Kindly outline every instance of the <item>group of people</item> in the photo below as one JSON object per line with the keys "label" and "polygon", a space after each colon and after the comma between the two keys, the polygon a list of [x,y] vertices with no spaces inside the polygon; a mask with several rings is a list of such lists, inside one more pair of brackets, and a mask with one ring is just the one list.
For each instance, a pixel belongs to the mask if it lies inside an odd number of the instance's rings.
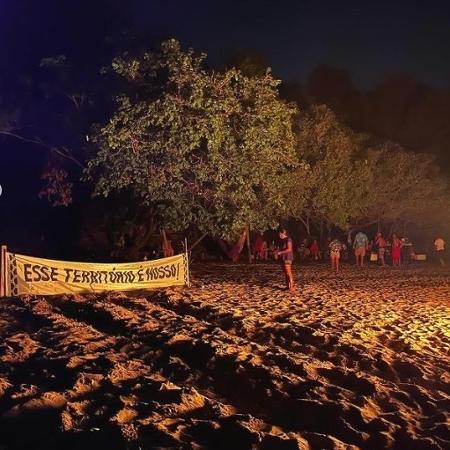
{"label": "group of people", "polygon": [[[390,241],[386,240],[381,232],[377,232],[373,240],[371,242],[363,231],[358,231],[353,240],[348,240],[349,247],[353,248],[355,256],[356,266],[364,266],[365,257],[369,255],[382,266],[386,266],[386,256],[389,252],[393,267],[397,267],[401,265],[402,259],[405,263],[414,256],[414,253],[412,245],[407,238],[400,238],[397,234],[393,234]],[[444,256],[445,252],[445,241],[439,236],[434,242],[434,246],[436,258],[443,267],[445,264]],[[334,259],[332,253],[336,254],[336,249],[340,248],[340,256],[347,247],[337,239],[333,239],[329,244],[330,255],[330,259]],[[317,241],[313,241],[310,247],[310,254],[313,259],[318,259],[317,255],[318,251],[317,245]]]}
{"label": "group of people", "polygon": [[[356,265],[362,267],[364,264],[364,260],[366,255],[369,250],[369,241],[367,235],[360,230],[355,236],[353,243],[353,247],[355,252],[356,261]],[[386,265],[385,259],[388,243],[380,231],[377,233],[373,242],[373,247],[371,250],[376,250],[377,259],[382,266]],[[391,239],[390,248],[392,263],[393,266],[400,266],[401,258],[401,251],[404,244],[404,241],[395,234],[393,234]]]}
{"label": "group of people", "polygon": [[[405,241],[401,239],[394,233],[389,244],[381,232],[377,232],[372,244],[364,232],[358,231],[353,240],[350,242],[354,251],[356,263],[357,267],[363,267],[366,255],[370,251],[376,250],[377,260],[381,266],[385,266],[386,251],[389,245],[391,254],[392,264],[395,268],[401,265],[402,249],[405,245]],[[274,251],[274,258],[279,260],[286,280],[286,289],[292,292],[295,290],[294,280],[292,270],[292,265],[294,258],[294,247],[292,239],[290,238],[286,229],[282,228],[279,231],[279,240],[278,245]],[[329,242],[328,247],[332,272],[339,272],[341,256],[346,246],[340,239],[334,238]],[[437,258],[442,267],[445,265],[444,253],[445,251],[445,242],[443,238],[439,237],[434,242],[434,247]],[[310,247],[310,254],[314,260],[319,259],[319,246],[317,240],[314,240]]]}
{"label": "group of people", "polygon": [[[404,240],[400,239],[394,233],[391,243],[388,243],[380,231],[377,233],[373,241],[369,241],[367,235],[360,230],[352,241],[349,239],[347,245],[336,238],[331,240],[328,244],[328,249],[331,260],[336,259],[339,250],[339,258],[341,258],[344,252],[350,247],[354,250],[356,265],[363,266],[365,258],[369,253],[375,252],[376,258],[382,266],[386,265],[385,259],[387,246],[390,246],[393,265],[396,266],[400,265],[401,254],[401,250],[404,245]],[[317,240],[313,240],[308,249],[306,254],[310,256],[314,260],[319,260],[323,254],[321,251]],[[305,253],[303,248],[303,255]]]}

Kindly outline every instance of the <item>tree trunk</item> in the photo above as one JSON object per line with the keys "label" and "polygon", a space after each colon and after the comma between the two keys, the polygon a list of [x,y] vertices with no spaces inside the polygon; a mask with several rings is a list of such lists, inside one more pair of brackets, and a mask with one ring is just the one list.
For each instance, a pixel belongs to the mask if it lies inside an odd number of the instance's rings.
{"label": "tree trunk", "polygon": [[163,240],[164,246],[167,242],[167,237],[165,229],[163,229],[165,228],[161,229],[161,235]]}
{"label": "tree trunk", "polygon": [[247,226],[246,231],[246,237],[248,256],[248,262],[251,263],[252,263],[252,255],[251,250],[250,235],[249,226]]}
{"label": "tree trunk", "polygon": [[162,242],[163,257],[166,257],[166,250],[165,250],[167,247],[167,237],[166,232],[164,228],[161,229],[161,233],[163,244]]}
{"label": "tree trunk", "polygon": [[155,230],[153,226],[149,226],[144,234],[140,232],[138,236],[134,235],[133,238],[133,243],[131,247],[128,251],[128,258],[134,261],[138,259],[140,251],[147,245],[152,235]]}
{"label": "tree trunk", "polygon": [[395,222],[392,222],[389,229],[389,237],[391,237],[392,236],[395,225]]}
{"label": "tree trunk", "polygon": [[306,215],[306,219],[299,217],[299,219],[302,223],[304,226],[308,236],[310,236],[310,222],[309,217],[310,216]]}
{"label": "tree trunk", "polygon": [[230,249],[226,252],[231,260],[234,262],[238,262],[239,258],[239,256],[245,244],[245,243],[247,232],[245,229],[236,243],[232,245]]}

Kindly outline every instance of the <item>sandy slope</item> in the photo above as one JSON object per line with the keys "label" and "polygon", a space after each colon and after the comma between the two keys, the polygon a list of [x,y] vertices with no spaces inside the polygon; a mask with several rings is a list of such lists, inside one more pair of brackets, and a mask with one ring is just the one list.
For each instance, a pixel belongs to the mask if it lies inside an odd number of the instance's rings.
{"label": "sandy slope", "polygon": [[283,292],[277,265],[236,266],[210,265],[195,268],[195,285],[190,289],[175,288],[143,294],[112,294],[49,298],[11,298],[0,303],[0,449],[87,449],[192,449],[438,449],[450,448],[450,272],[423,269],[401,270],[345,268],[337,277],[321,266],[301,268],[301,288],[296,296]]}

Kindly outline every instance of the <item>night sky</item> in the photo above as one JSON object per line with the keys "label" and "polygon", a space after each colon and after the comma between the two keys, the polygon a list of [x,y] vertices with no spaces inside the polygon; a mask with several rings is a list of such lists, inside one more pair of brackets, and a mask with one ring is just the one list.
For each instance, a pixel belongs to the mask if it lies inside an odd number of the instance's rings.
{"label": "night sky", "polygon": [[450,85],[450,1],[359,1],[355,0],[329,1],[318,0],[300,1],[236,1],[232,2],[196,1],[138,0],[135,4],[135,22],[138,29],[147,31],[151,30],[165,36],[176,35],[183,43],[206,51],[213,60],[220,62],[234,49],[242,48],[257,51],[264,55],[277,75],[286,80],[304,80],[314,66],[324,63],[340,66],[350,71],[356,84],[362,87],[371,87],[386,75],[393,73],[407,73],[428,84],[441,87]]}
{"label": "night sky", "polygon": [[[351,0],[247,1],[111,0],[107,1],[65,0],[0,0],[0,49],[3,55],[2,64],[7,71],[11,64],[25,65],[38,62],[43,56],[58,54],[76,54],[94,52],[98,43],[121,27],[128,28],[131,32],[149,36],[149,41],[176,36],[182,43],[207,52],[213,64],[221,64],[238,50],[247,50],[260,53],[270,65],[277,76],[288,81],[304,81],[313,67],[326,62],[347,69],[359,87],[370,88],[386,76],[395,73],[406,73],[430,86],[445,87],[450,85],[450,2],[443,0],[417,1],[363,1]],[[105,9],[104,4],[116,5]]]}
{"label": "night sky", "polygon": [[[67,112],[63,97],[46,96],[46,89],[53,86],[48,70],[40,68],[41,58],[65,55],[70,68],[70,89],[79,88],[95,101],[80,118],[90,125],[108,118],[108,102],[114,97],[100,71],[101,66],[107,66],[118,52],[128,49],[153,49],[164,39],[175,36],[182,44],[207,53],[209,66],[222,67],[240,53],[258,54],[271,67],[276,78],[304,85],[310,73],[317,65],[326,64],[345,69],[360,89],[370,91],[363,100],[371,101],[368,131],[417,147],[430,145],[426,150],[437,155],[450,174],[450,158],[448,154],[450,105],[450,1],[368,1],[346,0],[271,1],[109,0],[0,0],[0,127],[5,119],[13,122],[17,108],[19,132],[32,137],[36,135],[53,145],[66,144],[75,149],[79,149],[77,127]],[[0,141],[0,183],[4,189],[0,201],[0,215],[17,219],[0,223],[0,238],[28,247],[41,235],[52,233],[50,224],[59,229],[62,241],[67,242],[67,224],[75,225],[82,203],[69,211],[51,208],[36,195],[43,183],[40,177],[47,163],[48,153],[44,148],[2,137]],[[391,109],[389,100],[397,94],[397,87],[380,93],[373,89],[386,78],[395,74],[406,74],[431,88],[411,88],[413,104],[418,91],[420,99],[418,112],[423,123],[423,136],[401,128],[405,115],[396,110],[395,98]],[[400,92],[398,106],[410,105],[407,83],[405,92]],[[378,98],[381,105],[389,105],[376,115]],[[382,124],[385,117],[388,130],[373,125]],[[352,104],[345,99],[344,106]],[[48,248],[42,242],[42,251]]]}

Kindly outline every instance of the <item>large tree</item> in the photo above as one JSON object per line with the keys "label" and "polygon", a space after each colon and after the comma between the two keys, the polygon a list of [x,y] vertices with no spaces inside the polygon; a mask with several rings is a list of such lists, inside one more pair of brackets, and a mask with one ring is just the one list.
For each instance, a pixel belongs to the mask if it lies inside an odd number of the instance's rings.
{"label": "large tree", "polygon": [[373,176],[369,191],[367,207],[361,210],[358,218],[361,223],[368,223],[379,220],[392,225],[402,223],[427,224],[441,226],[448,218],[448,207],[450,199],[447,187],[447,180],[442,174],[433,157],[427,154],[408,152],[396,144],[387,142],[368,151],[368,159]]}
{"label": "large tree", "polygon": [[116,72],[128,78],[131,84],[130,94],[117,98],[119,105],[109,122],[92,134],[97,151],[88,165],[88,176],[95,180],[97,194],[107,196],[115,191],[127,190],[142,204],[152,208],[159,223],[172,229],[181,230],[193,225],[203,232],[219,236],[238,235],[245,226],[262,229],[274,224],[281,210],[283,198],[280,187],[285,173],[297,164],[292,127],[292,117],[296,109],[278,98],[278,82],[269,73],[248,78],[235,68],[217,73],[202,68],[205,55],[196,55],[193,50],[181,51],[178,41],[170,40],[163,43],[158,52],[146,53],[137,59],[126,56],[114,60],[113,65]]}
{"label": "large tree", "polygon": [[350,218],[355,217],[366,204],[371,174],[370,168],[362,152],[362,138],[340,123],[332,111],[324,105],[312,107],[298,115],[296,122],[296,147],[298,158],[304,162],[295,171],[295,176],[290,175],[286,184],[287,199],[286,197],[287,215],[300,220],[304,225],[309,235],[312,223],[345,227]]}

